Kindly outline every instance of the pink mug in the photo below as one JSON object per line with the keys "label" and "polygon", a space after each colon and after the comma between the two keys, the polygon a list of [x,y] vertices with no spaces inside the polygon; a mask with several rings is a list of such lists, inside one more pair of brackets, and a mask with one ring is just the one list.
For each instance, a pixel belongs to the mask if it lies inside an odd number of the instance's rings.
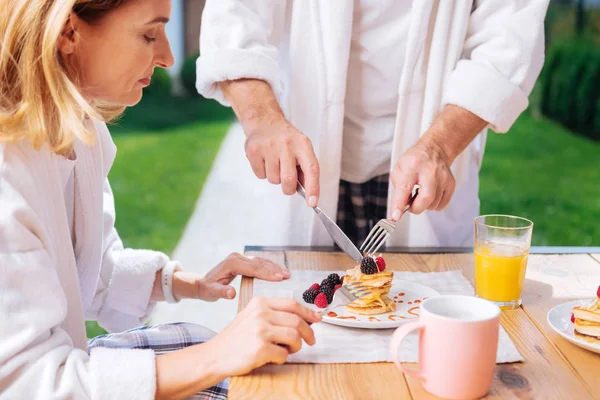
{"label": "pink mug", "polygon": [[[489,391],[493,377],[496,360],[499,332],[500,308],[489,301],[475,297],[455,295],[442,295],[425,300],[420,307],[420,317],[418,321],[405,323],[394,332],[390,346],[391,356],[395,363],[403,372],[420,380],[425,390],[437,396],[450,399],[470,399],[482,397]],[[398,353],[402,341],[410,332],[420,330],[419,343],[419,360],[420,370],[416,372],[408,369],[402,365],[398,358]]]}

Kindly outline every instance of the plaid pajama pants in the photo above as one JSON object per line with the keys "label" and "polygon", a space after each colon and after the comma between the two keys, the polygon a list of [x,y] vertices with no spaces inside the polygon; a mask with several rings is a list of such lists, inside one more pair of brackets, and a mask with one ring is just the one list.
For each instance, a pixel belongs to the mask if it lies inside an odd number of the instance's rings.
{"label": "plaid pajama pants", "polygon": [[337,222],[340,227],[347,235],[350,240],[358,246],[363,242],[374,225],[382,218],[386,218],[387,210],[387,201],[389,182],[389,174],[385,174],[374,178],[364,183],[353,183],[342,180],[340,182],[337,217]]}
{"label": "plaid pajama pants", "polygon": [[[201,343],[206,341],[213,337],[215,333],[209,329],[202,326],[189,323],[175,323],[161,325],[138,327],[124,332],[99,336],[88,341],[88,352],[95,347],[118,348],[145,349],[152,349],[158,355],[185,348],[189,346]],[[229,378],[214,386],[192,396],[188,399],[215,400],[222,400],[227,399],[229,383]]]}

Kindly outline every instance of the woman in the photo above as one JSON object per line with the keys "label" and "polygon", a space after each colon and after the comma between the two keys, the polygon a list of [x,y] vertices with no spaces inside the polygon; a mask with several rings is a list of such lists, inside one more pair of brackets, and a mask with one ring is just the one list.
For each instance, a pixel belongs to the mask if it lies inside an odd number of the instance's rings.
{"label": "woman", "polygon": [[319,321],[319,316],[289,299],[255,299],[223,332],[211,339],[208,330],[188,323],[139,328],[86,342],[84,320],[93,319],[113,333],[143,325],[156,301],[194,298],[212,301],[236,296],[229,283],[238,273],[277,281],[289,277],[287,271],[268,261],[231,255],[204,277],[181,271],[177,263],[157,251],[124,249],[114,226],[113,196],[106,177],[117,152],[105,124],[127,107],[138,103],[155,67],[168,68],[173,61],[164,29],[170,13],[170,0],[0,0],[0,322],[0,398],[46,399],[51,398],[133,399],[184,398],[200,391],[199,398],[224,398],[227,393],[227,376],[244,374],[268,362],[283,363],[288,355],[299,350],[303,341],[313,346],[315,339],[309,324]]}

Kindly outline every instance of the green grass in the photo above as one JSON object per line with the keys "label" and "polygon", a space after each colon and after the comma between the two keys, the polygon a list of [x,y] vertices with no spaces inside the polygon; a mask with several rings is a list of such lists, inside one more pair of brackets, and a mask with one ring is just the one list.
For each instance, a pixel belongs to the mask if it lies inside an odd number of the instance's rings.
{"label": "green grass", "polygon": [[222,140],[232,120],[232,112],[215,103],[188,98],[150,99],[129,111],[114,129],[113,137],[118,149],[117,156],[109,177],[115,197],[117,218],[116,227],[127,247],[159,250],[168,254],[173,251],[192,212]]}
{"label": "green grass", "polygon": [[[194,98],[151,98],[146,98],[137,106],[128,110],[122,119],[110,129],[118,149],[116,159],[109,175],[116,202],[116,227],[126,247],[159,250],[169,254],[174,250],[190,217],[223,138],[232,121],[233,113],[215,102]],[[88,338],[105,333],[96,322],[87,321]]]}
{"label": "green grass", "polygon": [[572,246],[599,245],[600,236],[600,142],[594,142],[574,134],[559,124],[543,118],[535,118],[527,113],[522,115],[506,135],[489,134],[480,179],[481,212],[485,214],[492,213],[513,214],[531,219],[534,223],[533,245]]}

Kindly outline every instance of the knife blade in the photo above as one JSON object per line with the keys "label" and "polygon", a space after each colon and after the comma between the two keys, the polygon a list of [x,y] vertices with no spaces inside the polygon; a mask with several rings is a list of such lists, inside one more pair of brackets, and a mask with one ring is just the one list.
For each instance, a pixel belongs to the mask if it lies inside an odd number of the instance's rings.
{"label": "knife blade", "polygon": [[[313,209],[336,244],[350,257],[357,262],[361,262],[363,259],[362,253],[358,249],[335,222],[329,217],[318,207],[314,207]],[[298,180],[297,185],[297,192],[304,198],[306,198],[304,187]]]}

